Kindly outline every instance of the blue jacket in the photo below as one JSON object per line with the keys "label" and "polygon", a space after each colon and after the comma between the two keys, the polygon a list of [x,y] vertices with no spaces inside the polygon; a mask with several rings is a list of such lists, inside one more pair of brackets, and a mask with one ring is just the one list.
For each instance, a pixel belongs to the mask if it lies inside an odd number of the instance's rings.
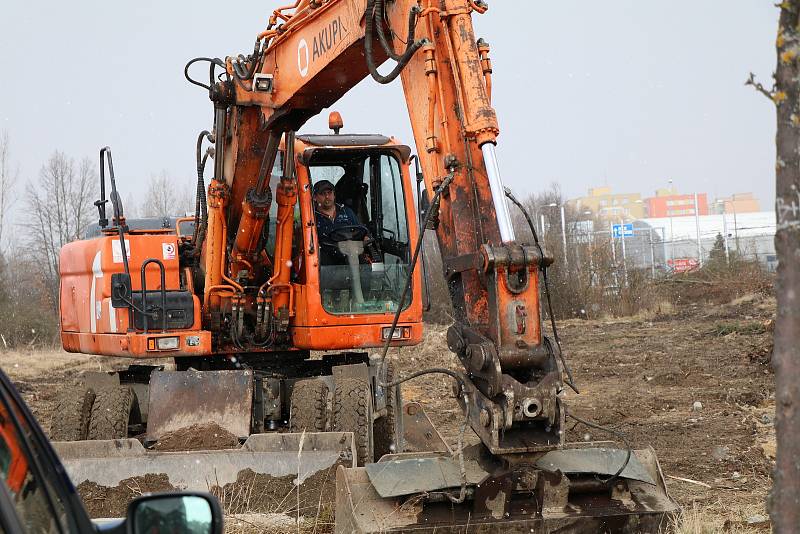
{"label": "blue jacket", "polygon": [[333,220],[319,211],[315,210],[316,223],[318,235],[318,239],[322,242],[330,241],[329,235],[331,231],[342,226],[359,225],[360,223],[355,213],[348,207],[342,204],[335,204],[336,214]]}

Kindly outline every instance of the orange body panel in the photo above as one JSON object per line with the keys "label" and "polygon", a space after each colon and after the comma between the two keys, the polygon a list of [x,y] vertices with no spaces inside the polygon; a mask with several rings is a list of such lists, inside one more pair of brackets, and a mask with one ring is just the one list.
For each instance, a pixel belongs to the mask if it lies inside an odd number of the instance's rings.
{"label": "orange body panel", "polygon": [[[115,234],[70,243],[62,248],[60,259],[61,282],[60,293],[62,344],[65,350],[72,352],[138,357],[164,357],[164,352],[147,351],[147,338],[160,331],[157,324],[151,324],[152,331],[149,335],[132,333],[128,308],[114,308],[111,303],[111,276],[115,273],[124,273],[119,237]],[[132,291],[141,291],[141,266],[149,257],[158,259],[164,264],[166,290],[180,290],[178,239],[176,235],[160,233],[152,234],[131,233],[126,235]],[[182,330],[180,348],[169,355],[194,354],[210,348],[210,332],[200,332],[200,300],[194,295],[193,300],[194,324],[190,330]],[[161,289],[160,270],[152,264],[147,268],[146,279],[148,291]],[[200,338],[200,343],[189,347],[185,342],[186,335]]]}
{"label": "orange body panel", "polygon": [[[101,334],[62,332],[61,336],[62,346],[66,352],[99,354],[122,357],[147,358],[158,358],[188,356],[199,356],[211,354],[211,331],[182,330],[163,333],[159,331],[147,333]],[[161,337],[179,337],[179,348],[175,350],[160,350],[148,348],[148,341]],[[191,344],[187,343],[187,338],[196,338]]]}
{"label": "orange body panel", "polygon": [[[119,236],[104,235],[96,238],[69,243],[62,248],[59,261],[61,281],[60,293],[61,329],[66,332],[111,333],[125,333],[129,327],[128,309],[114,309],[111,305],[111,274],[124,272]],[[161,260],[165,268],[166,289],[180,289],[177,235],[159,234],[150,235],[126,234],[126,246],[128,253],[132,287],[134,291],[141,291],[140,271],[142,263],[151,257]],[[154,265],[149,265],[146,278],[148,290],[161,289],[159,269]]]}
{"label": "orange body panel", "polygon": [[[378,348],[383,346],[385,342],[382,338],[382,329],[391,326],[391,317],[388,322],[372,325],[365,325],[343,326],[339,324],[325,327],[301,327],[297,326],[292,329],[292,340],[295,347],[315,350],[351,350],[355,348]],[[421,342],[423,335],[423,326],[421,322],[413,323],[400,323],[396,326],[408,333],[408,337],[390,342],[392,347],[417,345]]]}

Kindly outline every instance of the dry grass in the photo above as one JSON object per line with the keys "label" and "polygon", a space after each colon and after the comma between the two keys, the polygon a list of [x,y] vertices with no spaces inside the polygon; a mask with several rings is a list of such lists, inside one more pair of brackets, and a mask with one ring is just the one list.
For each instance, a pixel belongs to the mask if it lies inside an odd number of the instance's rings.
{"label": "dry grass", "polygon": [[334,529],[334,509],[323,509],[318,517],[302,519],[299,526],[294,518],[284,514],[225,514],[225,534],[331,534]]}
{"label": "dry grass", "polygon": [[[323,505],[318,508],[315,517],[297,516],[291,513],[277,512],[261,514],[244,513],[240,511],[248,508],[247,502],[243,501],[244,495],[224,497],[220,499],[225,520],[225,534],[253,534],[257,533],[276,534],[329,534],[333,532],[335,511],[333,505]],[[287,495],[285,499],[291,501],[295,495]]]}
{"label": "dry grass", "polygon": [[134,363],[144,363],[152,365],[172,365],[172,359],[154,359],[142,360],[70,353],[60,349],[31,349],[29,350],[20,350],[0,351],[0,366],[12,380],[21,380],[41,378],[44,374],[68,371],[97,371],[102,372],[122,369]]}
{"label": "dry grass", "polygon": [[755,519],[758,515],[766,519],[766,513],[764,505],[754,505],[732,509],[721,501],[711,505],[699,505],[695,503],[690,507],[685,507],[682,513],[673,523],[667,532],[671,534],[713,534],[720,533],[741,534],[762,533],[771,531],[769,521],[764,522],[760,521],[755,524],[748,524],[748,519]]}

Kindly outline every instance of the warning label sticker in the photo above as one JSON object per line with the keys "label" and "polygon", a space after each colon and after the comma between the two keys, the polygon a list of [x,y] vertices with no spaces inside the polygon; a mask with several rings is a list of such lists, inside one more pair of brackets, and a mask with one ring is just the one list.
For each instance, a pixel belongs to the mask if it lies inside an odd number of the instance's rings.
{"label": "warning label sticker", "polygon": [[176,245],[173,243],[162,243],[162,256],[164,260],[174,260],[176,257]]}

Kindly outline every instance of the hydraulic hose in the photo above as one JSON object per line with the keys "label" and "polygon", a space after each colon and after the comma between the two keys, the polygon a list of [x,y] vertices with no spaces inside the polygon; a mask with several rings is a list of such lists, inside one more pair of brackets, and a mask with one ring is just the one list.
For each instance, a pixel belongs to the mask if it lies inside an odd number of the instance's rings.
{"label": "hydraulic hose", "polygon": [[[240,54],[237,58],[237,61],[232,61],[234,73],[238,80],[242,81],[252,79],[258,67],[258,65],[262,56],[261,45],[261,41],[256,38],[252,55],[246,57]],[[243,65],[250,61],[250,65],[247,70]]]}
{"label": "hydraulic hose", "polygon": [[193,255],[198,262],[201,253],[207,230],[208,218],[206,193],[204,181],[204,173],[205,167],[208,157],[208,152],[202,155],[202,144],[204,139],[208,139],[210,143],[213,142],[213,137],[209,131],[202,131],[198,137],[196,147],[197,174],[198,178],[197,182],[196,199],[195,222],[193,241],[194,246]]}
{"label": "hydraulic hose", "polygon": [[588,427],[608,433],[620,439],[625,445],[627,453],[626,458],[620,468],[611,476],[605,479],[597,478],[606,485],[610,485],[614,480],[618,479],[629,463],[632,456],[632,448],[625,435],[620,432],[604,426],[588,421],[576,416],[564,408],[565,416],[570,418]]}
{"label": "hydraulic hose", "polygon": [[[214,81],[215,66],[219,66],[225,70],[225,63],[221,60],[217,58],[199,57],[191,60],[185,65],[184,74],[186,80],[193,84],[203,88],[211,92]],[[189,72],[189,68],[195,63],[201,61],[210,62],[209,75],[209,84],[207,85],[197,81],[190,77]]]}
{"label": "hydraulic hose", "polygon": [[381,357],[381,363],[385,361],[388,351],[409,291],[410,290],[415,267],[418,262],[420,253],[424,242],[424,232],[432,218],[434,213],[438,211],[439,200],[443,192],[455,178],[455,173],[451,172],[443,181],[440,186],[436,188],[435,193],[423,223],[410,265],[409,270],[401,297],[396,310],[387,340],[384,344]]}
{"label": "hydraulic hose", "polygon": [[533,239],[536,246],[541,250],[539,243],[537,232],[534,224],[529,214],[522,204],[518,200],[513,194],[511,190],[506,187],[505,190],[505,194],[511,201],[522,213],[527,222],[532,233]]}
{"label": "hydraulic hose", "polygon": [[[457,497],[447,492],[442,492],[452,503],[457,504],[463,503],[466,497],[466,472],[463,453],[463,439],[469,420],[469,402],[467,398],[468,383],[462,373],[444,368],[432,368],[415,372],[390,383],[380,383],[381,387],[387,388],[393,387],[421,376],[432,374],[444,374],[453,378],[459,382],[464,398],[464,405],[465,417],[459,434],[458,445],[456,453],[458,457],[461,476],[461,488]],[[424,239],[424,232],[434,215],[438,210],[441,195],[455,178],[455,173],[451,172],[436,189],[422,225],[418,241],[414,252],[403,292],[397,309],[395,313],[389,335],[384,345],[381,360],[382,365],[386,358],[390,344],[411,285],[415,267],[418,262]]]}
{"label": "hydraulic hose", "polygon": [[[427,43],[425,39],[417,41],[409,40],[405,52],[396,59],[397,63],[394,68],[388,75],[384,76],[378,72],[373,53],[373,39],[376,21],[380,26],[382,22],[380,15],[383,11],[385,0],[368,0],[366,10],[365,43],[365,53],[368,69],[373,79],[379,83],[384,84],[388,84],[395,80],[410,60],[416,51]],[[418,8],[412,8],[411,17],[416,17]],[[391,48],[387,42],[384,48]],[[410,36],[413,40],[413,31]],[[380,37],[381,29],[378,32]],[[385,34],[383,40],[386,41]]]}
{"label": "hydraulic hose", "polygon": [[[395,61],[401,61],[402,55],[395,53],[391,43],[387,37],[382,24],[381,20],[378,20],[377,27],[377,31],[379,39],[383,48],[389,57]],[[407,38],[405,43],[413,42],[415,38],[416,24],[417,15],[422,11],[416,6],[410,10],[409,17]],[[376,18],[385,19],[385,0],[381,0],[381,6],[376,6]],[[393,33],[390,26],[390,32]]]}
{"label": "hydraulic hose", "polygon": [[[546,266],[542,265],[542,271],[544,288],[553,334],[558,350],[559,356],[567,376],[567,385],[577,394],[581,394],[575,384],[571,370],[569,366],[564,358],[553,312]],[[532,233],[535,245],[538,249],[541,257],[544,258],[544,252],[539,242],[535,226],[529,214],[522,204],[518,201],[509,188],[505,188],[505,194],[520,210],[523,214],[527,222]]]}
{"label": "hydraulic hose", "polygon": [[434,374],[443,374],[451,377],[458,381],[461,387],[461,394],[463,402],[464,416],[458,436],[458,440],[455,455],[458,457],[461,482],[460,490],[457,496],[449,492],[434,492],[443,494],[452,504],[460,504],[464,502],[466,497],[467,476],[463,451],[464,447],[464,436],[469,422],[470,410],[468,384],[466,379],[462,373],[444,368],[431,368],[424,370],[415,372],[407,376],[387,384],[381,384],[381,387],[390,388],[419,377]]}

